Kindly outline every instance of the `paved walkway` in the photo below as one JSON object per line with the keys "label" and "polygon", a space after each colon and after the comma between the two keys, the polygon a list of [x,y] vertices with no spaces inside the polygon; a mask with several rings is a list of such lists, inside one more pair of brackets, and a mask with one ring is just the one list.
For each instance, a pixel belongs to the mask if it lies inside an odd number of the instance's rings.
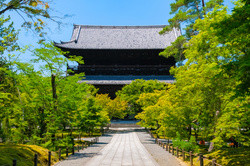
{"label": "paved walkway", "polygon": [[153,143],[154,140],[143,130],[133,129],[129,128],[125,129],[118,128],[113,130],[106,135],[101,137],[98,143],[91,146],[86,149],[79,152],[72,156],[67,159],[55,165],[58,166],[166,166],[179,166],[184,164],[179,162],[176,158],[167,152],[157,145]]}
{"label": "paved walkway", "polygon": [[158,165],[145,148],[141,143],[136,133],[128,131],[129,132],[123,132],[116,134],[115,134],[110,143],[101,150],[99,155],[91,159],[86,165],[87,166],[140,166],[158,166]]}

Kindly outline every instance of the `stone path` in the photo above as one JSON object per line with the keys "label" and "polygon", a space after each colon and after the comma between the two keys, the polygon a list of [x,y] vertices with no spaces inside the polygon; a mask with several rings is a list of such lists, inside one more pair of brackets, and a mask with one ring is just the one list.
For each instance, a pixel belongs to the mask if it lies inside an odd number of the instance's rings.
{"label": "stone path", "polygon": [[145,148],[141,143],[136,133],[135,132],[131,132],[127,131],[129,132],[124,132],[116,134],[115,134],[110,143],[101,150],[99,155],[91,159],[86,165],[89,166],[133,166],[158,166],[158,165]]}
{"label": "stone path", "polygon": [[177,166],[184,165],[177,160],[177,159],[157,145],[152,142],[154,141],[145,131],[141,130],[128,128],[126,129],[117,129],[111,130],[111,132],[106,135],[101,137],[98,143],[91,146],[86,149],[79,152],[74,155],[69,157],[68,159],[56,164],[56,166],[166,166]]}

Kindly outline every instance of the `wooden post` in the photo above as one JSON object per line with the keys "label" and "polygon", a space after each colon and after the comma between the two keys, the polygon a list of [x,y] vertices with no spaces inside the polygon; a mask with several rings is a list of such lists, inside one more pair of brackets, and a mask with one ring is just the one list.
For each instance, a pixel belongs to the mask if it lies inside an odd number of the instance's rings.
{"label": "wooden post", "polygon": [[34,156],[34,166],[37,166],[38,160],[38,155],[36,153]]}
{"label": "wooden post", "polygon": [[185,152],[186,151],[182,150],[183,161],[185,161]]}
{"label": "wooden post", "polygon": [[66,149],[66,157],[68,157],[68,146]]}
{"label": "wooden post", "polygon": [[193,166],[193,160],[192,151],[190,151],[190,165]]}
{"label": "wooden post", "polygon": [[72,151],[72,155],[74,155],[75,154],[74,150],[74,146],[73,144]]}
{"label": "wooden post", "polygon": [[17,164],[17,160],[15,158],[13,161],[13,166],[16,166]]}
{"label": "wooden post", "polygon": [[179,150],[177,146],[176,151],[177,155],[176,153],[178,159],[179,155]]}
{"label": "wooden post", "polygon": [[174,146],[172,144],[172,155],[174,155]]}
{"label": "wooden post", "polygon": [[59,155],[59,160],[61,160],[61,148],[59,148],[58,157]]}
{"label": "wooden post", "polygon": [[212,166],[216,166],[216,159],[212,159]]}
{"label": "wooden post", "polygon": [[51,166],[51,151],[49,151],[48,156],[48,166]]}
{"label": "wooden post", "polygon": [[78,153],[80,149],[79,150],[79,145],[77,145]]}
{"label": "wooden post", "polygon": [[84,144],[82,142],[82,151],[84,148]]}
{"label": "wooden post", "polygon": [[200,161],[200,166],[204,166],[203,158],[203,154],[201,154],[199,155]]}
{"label": "wooden post", "polygon": [[169,148],[167,147],[170,145],[166,144],[166,150],[167,152]]}

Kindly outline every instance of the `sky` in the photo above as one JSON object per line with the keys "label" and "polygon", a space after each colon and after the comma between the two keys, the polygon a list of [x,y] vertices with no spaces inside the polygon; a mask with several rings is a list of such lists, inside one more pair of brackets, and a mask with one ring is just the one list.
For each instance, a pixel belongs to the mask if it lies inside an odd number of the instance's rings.
{"label": "sky", "polygon": [[[71,37],[73,28],[73,24],[90,25],[127,25],[125,26],[134,25],[167,25],[169,20],[172,16],[169,14],[170,10],[170,4],[176,0],[69,0],[54,0],[49,7],[53,10],[50,15],[63,18],[59,20],[64,23],[58,29],[58,24],[51,22],[47,22],[48,31],[48,40],[57,42],[64,41],[69,41]],[[34,34],[29,31],[27,32],[20,28],[20,25],[22,21],[21,17],[15,13],[11,12],[11,15],[14,22],[14,26],[18,29],[21,29],[18,41],[21,46],[30,45],[30,44],[34,45],[39,38]],[[32,58],[27,52],[26,54],[21,56],[22,61],[27,62]],[[226,0],[224,4],[229,6],[229,8],[232,8],[232,4],[230,0]]]}

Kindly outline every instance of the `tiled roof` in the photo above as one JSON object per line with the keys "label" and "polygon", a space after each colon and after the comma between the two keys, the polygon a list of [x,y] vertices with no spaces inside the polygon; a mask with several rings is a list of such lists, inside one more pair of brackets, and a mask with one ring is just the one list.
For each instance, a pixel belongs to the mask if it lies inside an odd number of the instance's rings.
{"label": "tiled roof", "polygon": [[174,77],[169,75],[164,75],[159,76],[153,75],[148,76],[146,75],[136,75],[138,76],[132,75],[115,75],[117,76],[111,75],[90,75],[84,77],[86,78],[79,82],[86,82],[87,84],[100,85],[123,85],[130,84],[133,80],[137,79],[152,80],[157,80],[160,82],[170,83],[174,83]]}
{"label": "tiled roof", "polygon": [[175,41],[176,38],[181,35],[180,30],[176,29],[165,34],[160,36],[159,32],[165,27],[165,25],[153,26],[100,26],[78,25],[74,25],[73,33],[70,41],[68,42],[55,43],[55,45],[62,48],[77,49],[163,49],[171,45],[171,42]]}

